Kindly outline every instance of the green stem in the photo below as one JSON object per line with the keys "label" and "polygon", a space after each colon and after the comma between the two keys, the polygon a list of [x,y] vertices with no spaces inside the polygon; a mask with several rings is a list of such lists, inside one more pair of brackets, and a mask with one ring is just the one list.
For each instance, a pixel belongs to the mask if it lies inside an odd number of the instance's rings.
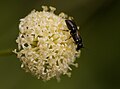
{"label": "green stem", "polygon": [[1,50],[0,53],[0,57],[3,56],[8,56],[13,54],[12,49],[9,49],[5,50]]}

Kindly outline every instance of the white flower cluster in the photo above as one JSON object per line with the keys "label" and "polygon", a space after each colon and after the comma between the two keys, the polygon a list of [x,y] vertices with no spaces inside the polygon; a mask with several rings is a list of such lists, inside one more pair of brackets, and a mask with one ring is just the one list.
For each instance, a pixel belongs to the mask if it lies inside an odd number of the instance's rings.
{"label": "white flower cluster", "polygon": [[14,53],[16,53],[18,58],[22,61],[22,63],[21,67],[27,71],[25,72],[30,72],[34,75],[38,77],[38,79],[41,78],[44,80],[49,80],[54,77],[55,77],[58,79],[60,79],[60,75],[65,75],[66,73],[69,77],[71,73],[69,72],[72,70],[70,66],[73,65],[77,67],[77,63],[74,63],[76,59],[76,58],[80,56],[80,51],[76,51],[76,44],[75,44],[73,39],[69,37],[71,36],[69,31],[64,31],[67,30],[68,30],[65,20],[66,19],[69,17],[63,13],[58,14],[60,15],[55,15],[54,12],[57,9],[55,8],[50,6],[49,8],[46,6],[42,6],[43,9],[44,10],[39,12],[34,10],[29,15],[24,18],[20,20],[19,29],[19,35],[16,41],[18,45],[18,49],[16,49],[15,48]]}

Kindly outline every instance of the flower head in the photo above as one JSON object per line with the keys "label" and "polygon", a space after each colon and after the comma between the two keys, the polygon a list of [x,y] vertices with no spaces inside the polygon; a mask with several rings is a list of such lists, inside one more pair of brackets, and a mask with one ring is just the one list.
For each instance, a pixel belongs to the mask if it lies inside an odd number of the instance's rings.
{"label": "flower head", "polygon": [[70,71],[72,70],[70,66],[72,65],[77,66],[77,63],[75,63],[76,58],[80,56],[80,51],[76,51],[76,44],[75,44],[73,39],[69,37],[71,36],[69,31],[65,31],[68,30],[67,26],[65,22],[65,19],[70,19],[66,14],[62,13],[61,13],[58,15],[54,14],[54,10],[55,12],[56,8],[50,6],[49,8],[46,6],[42,6],[43,9],[44,10],[39,12],[34,10],[27,16],[24,18],[20,20],[19,29],[19,35],[16,41],[18,45],[18,49],[16,49],[15,48],[14,53],[16,53],[18,58],[19,58],[22,63],[21,67],[27,71],[25,72],[31,72],[31,73],[39,78],[41,78],[44,80],[49,80],[54,77],[56,77],[58,80],[60,77],[60,75],[65,75],[66,73],[69,77],[70,75]]}

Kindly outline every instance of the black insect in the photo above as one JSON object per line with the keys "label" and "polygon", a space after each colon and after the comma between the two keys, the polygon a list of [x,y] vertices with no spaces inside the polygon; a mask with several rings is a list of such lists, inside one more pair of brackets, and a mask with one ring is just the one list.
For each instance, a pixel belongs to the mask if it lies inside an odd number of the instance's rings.
{"label": "black insect", "polygon": [[84,47],[83,46],[81,35],[80,37],[76,24],[71,20],[65,20],[67,26],[70,31],[70,33],[75,42],[75,43],[77,46],[76,50],[78,51],[79,50]]}

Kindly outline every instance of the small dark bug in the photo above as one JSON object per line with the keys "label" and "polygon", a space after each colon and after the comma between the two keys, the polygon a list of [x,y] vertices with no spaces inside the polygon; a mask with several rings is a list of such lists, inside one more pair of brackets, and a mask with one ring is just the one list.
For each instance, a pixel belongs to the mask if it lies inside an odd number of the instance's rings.
{"label": "small dark bug", "polygon": [[65,20],[67,26],[70,31],[70,33],[75,42],[75,43],[77,46],[76,50],[78,51],[79,50],[84,47],[83,46],[81,35],[80,37],[76,24],[71,20]]}

